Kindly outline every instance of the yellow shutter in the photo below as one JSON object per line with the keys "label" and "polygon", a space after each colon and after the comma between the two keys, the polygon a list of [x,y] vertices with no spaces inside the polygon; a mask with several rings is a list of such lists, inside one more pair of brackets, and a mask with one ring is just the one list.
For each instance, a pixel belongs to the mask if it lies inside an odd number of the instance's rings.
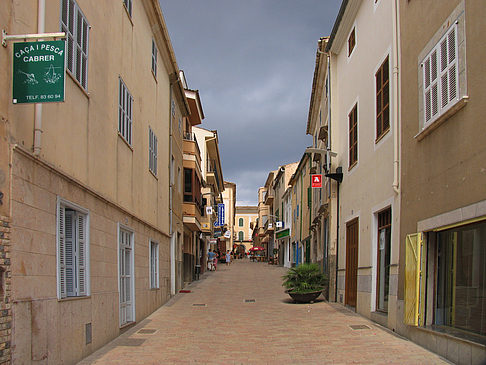
{"label": "yellow shutter", "polygon": [[[425,290],[425,277],[422,278],[422,283],[421,283],[422,249],[422,234],[420,233],[407,235],[406,240],[405,274],[405,298],[404,321],[405,324],[416,326],[419,325],[419,312],[423,313],[425,309],[424,301],[419,299],[424,298]],[[423,314],[420,319],[421,324],[423,324]]]}

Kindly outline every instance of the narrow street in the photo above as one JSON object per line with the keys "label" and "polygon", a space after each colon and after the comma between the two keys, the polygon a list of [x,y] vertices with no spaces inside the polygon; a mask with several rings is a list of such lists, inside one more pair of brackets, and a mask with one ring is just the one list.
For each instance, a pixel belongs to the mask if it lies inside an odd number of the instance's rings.
{"label": "narrow street", "polygon": [[441,364],[449,363],[438,356],[407,340],[401,338],[339,305],[320,300],[313,304],[293,304],[281,285],[281,277],[287,269],[263,263],[254,263],[245,259],[234,262],[228,267],[223,264],[218,264],[218,271],[206,273],[201,279],[187,287],[190,293],[179,293],[165,305],[124,334],[79,363],[83,365],[92,364],[287,364]]}

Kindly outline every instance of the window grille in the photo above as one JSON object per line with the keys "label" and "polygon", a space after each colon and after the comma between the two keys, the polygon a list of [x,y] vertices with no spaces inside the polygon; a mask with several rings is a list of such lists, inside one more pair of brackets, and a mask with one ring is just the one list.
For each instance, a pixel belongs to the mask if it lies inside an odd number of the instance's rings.
{"label": "window grille", "polygon": [[158,259],[159,251],[159,246],[157,242],[150,241],[150,288],[154,289],[155,288],[159,288],[159,257]]}
{"label": "window grille", "polygon": [[85,90],[87,89],[88,55],[89,33],[90,28],[86,18],[75,0],[62,0],[61,7],[61,31],[66,32],[66,44],[67,48],[66,53],[66,60],[67,68],[74,77]]}
{"label": "window grille", "polygon": [[158,52],[157,47],[154,40],[152,40],[152,71],[155,77],[157,77],[157,54]]}
{"label": "window grille", "polygon": [[132,112],[133,98],[126,86],[121,78],[119,78],[119,123],[118,130],[120,134],[125,140],[129,145],[132,145]]}
{"label": "window grille", "polygon": [[348,41],[348,57],[349,57],[354,49],[356,42],[355,30],[353,27],[353,29],[349,36]]}
{"label": "window grille", "polygon": [[149,170],[155,175],[157,175],[157,167],[158,147],[158,141],[156,136],[151,128],[149,126]]}
{"label": "window grille", "polygon": [[380,139],[388,131],[390,126],[389,115],[389,63],[388,56],[377,72],[375,76],[376,84],[376,140]]}
{"label": "window grille", "polygon": [[123,2],[128,13],[131,18],[132,16],[132,0],[123,0]]}
{"label": "window grille", "polygon": [[352,110],[348,117],[349,121],[349,166],[350,168],[357,162],[358,158],[358,137],[357,114],[357,103]]}

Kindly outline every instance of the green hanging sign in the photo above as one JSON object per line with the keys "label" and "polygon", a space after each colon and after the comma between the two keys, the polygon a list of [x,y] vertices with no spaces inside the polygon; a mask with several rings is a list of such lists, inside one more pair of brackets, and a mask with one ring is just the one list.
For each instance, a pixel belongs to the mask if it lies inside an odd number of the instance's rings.
{"label": "green hanging sign", "polygon": [[56,41],[20,42],[14,43],[13,58],[13,103],[33,103],[60,102],[64,101],[65,79],[65,40],[58,40]]}

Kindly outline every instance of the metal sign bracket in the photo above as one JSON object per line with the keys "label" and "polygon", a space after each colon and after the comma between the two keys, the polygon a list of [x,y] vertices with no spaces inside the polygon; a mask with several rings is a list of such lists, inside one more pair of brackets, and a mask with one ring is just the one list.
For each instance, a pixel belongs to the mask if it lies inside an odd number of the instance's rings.
{"label": "metal sign bracket", "polygon": [[2,45],[3,47],[7,47],[7,41],[18,40],[22,40],[26,41],[28,39],[37,39],[58,38],[65,38],[66,35],[65,32],[49,33],[28,34],[14,35],[8,35],[5,29],[2,29]]}

